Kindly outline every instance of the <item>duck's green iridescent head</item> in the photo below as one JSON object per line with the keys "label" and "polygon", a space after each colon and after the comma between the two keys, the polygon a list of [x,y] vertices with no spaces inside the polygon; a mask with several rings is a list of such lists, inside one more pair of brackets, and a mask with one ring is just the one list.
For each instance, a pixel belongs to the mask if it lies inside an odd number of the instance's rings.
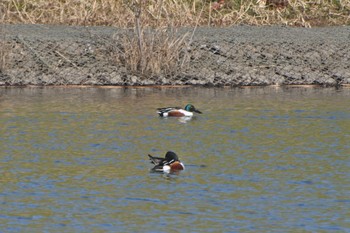
{"label": "duck's green iridescent head", "polygon": [[184,109],[185,110],[191,112],[196,112],[201,114],[202,112],[197,109],[191,104],[187,104]]}
{"label": "duck's green iridescent head", "polygon": [[187,104],[184,109],[185,110],[191,112],[193,112],[193,109],[195,109],[193,105],[191,104]]}

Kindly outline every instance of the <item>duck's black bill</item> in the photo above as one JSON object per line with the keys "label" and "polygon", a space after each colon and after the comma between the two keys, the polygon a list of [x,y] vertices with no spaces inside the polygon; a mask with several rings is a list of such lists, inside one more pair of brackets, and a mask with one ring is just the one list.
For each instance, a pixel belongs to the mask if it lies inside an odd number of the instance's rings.
{"label": "duck's black bill", "polygon": [[197,113],[202,114],[202,112],[196,109],[197,110],[193,110]]}

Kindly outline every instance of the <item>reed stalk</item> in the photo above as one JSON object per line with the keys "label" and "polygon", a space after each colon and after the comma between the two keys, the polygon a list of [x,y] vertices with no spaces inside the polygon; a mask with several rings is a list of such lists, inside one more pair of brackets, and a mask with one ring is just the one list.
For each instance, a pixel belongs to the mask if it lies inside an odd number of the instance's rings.
{"label": "reed stalk", "polygon": [[5,34],[6,36],[5,25],[0,21],[0,73],[4,73],[8,67],[9,64],[8,59],[9,61],[9,56],[11,49],[10,45],[6,42]]}
{"label": "reed stalk", "polygon": [[[199,20],[199,25],[220,26],[239,24],[263,25],[278,24],[307,27],[329,25],[350,25],[350,1],[346,0],[234,0],[139,0],[143,7],[143,26],[163,27],[168,25],[170,18],[176,27],[183,26],[196,26],[196,20],[200,14],[201,9],[204,9]],[[113,26],[125,28],[133,27],[134,23],[134,12],[130,10],[130,4],[135,0],[87,0],[83,1],[71,0],[2,0],[0,3],[0,17],[7,23],[23,23],[81,25],[98,25]]]}
{"label": "reed stalk", "polygon": [[[187,43],[189,43],[186,39],[188,38],[188,34],[178,34],[176,28],[170,23],[167,28],[161,27],[153,28],[145,25],[146,6],[144,2],[135,0],[131,3],[130,8],[133,13],[134,21],[134,31],[130,34],[127,33],[121,36],[121,47],[117,60],[123,64],[127,69],[128,72],[142,77],[163,76],[174,76],[185,64]],[[159,9],[153,17],[158,18],[162,14],[168,14]],[[170,19],[171,15],[167,15],[168,19]]]}

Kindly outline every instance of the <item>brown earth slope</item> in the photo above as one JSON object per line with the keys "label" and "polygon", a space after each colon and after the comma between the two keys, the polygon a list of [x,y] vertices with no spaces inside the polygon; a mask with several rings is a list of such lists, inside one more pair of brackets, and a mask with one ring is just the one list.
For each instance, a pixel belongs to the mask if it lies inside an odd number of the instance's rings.
{"label": "brown earth slope", "polygon": [[[188,59],[176,73],[149,77],[130,73],[124,63],[117,59],[120,45],[120,37],[129,31],[108,27],[80,27],[37,25],[2,25],[0,40],[6,41],[7,55],[0,71],[0,85],[185,85],[189,84],[215,86],[268,85],[317,84],[331,86],[350,84],[350,27],[327,27],[307,29],[276,26],[238,26],[226,28],[198,28],[194,33],[192,40],[185,49]],[[181,29],[178,33],[189,33],[186,39],[190,40],[193,29]]]}

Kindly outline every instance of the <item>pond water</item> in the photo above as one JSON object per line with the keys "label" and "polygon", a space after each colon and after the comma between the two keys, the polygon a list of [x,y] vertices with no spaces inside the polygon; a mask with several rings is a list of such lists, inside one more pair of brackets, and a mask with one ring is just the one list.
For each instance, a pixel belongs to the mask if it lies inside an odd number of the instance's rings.
{"label": "pond water", "polygon": [[[263,88],[101,88],[0,88],[0,202],[1,206],[0,219],[1,232],[333,232],[350,232],[350,89],[316,88],[284,88],[267,87]],[[169,150],[176,152],[187,169],[181,173],[169,175],[149,172],[151,167],[146,154],[162,156]],[[204,113],[189,120],[174,118],[163,119],[156,115],[156,107],[183,106],[191,102]]]}

